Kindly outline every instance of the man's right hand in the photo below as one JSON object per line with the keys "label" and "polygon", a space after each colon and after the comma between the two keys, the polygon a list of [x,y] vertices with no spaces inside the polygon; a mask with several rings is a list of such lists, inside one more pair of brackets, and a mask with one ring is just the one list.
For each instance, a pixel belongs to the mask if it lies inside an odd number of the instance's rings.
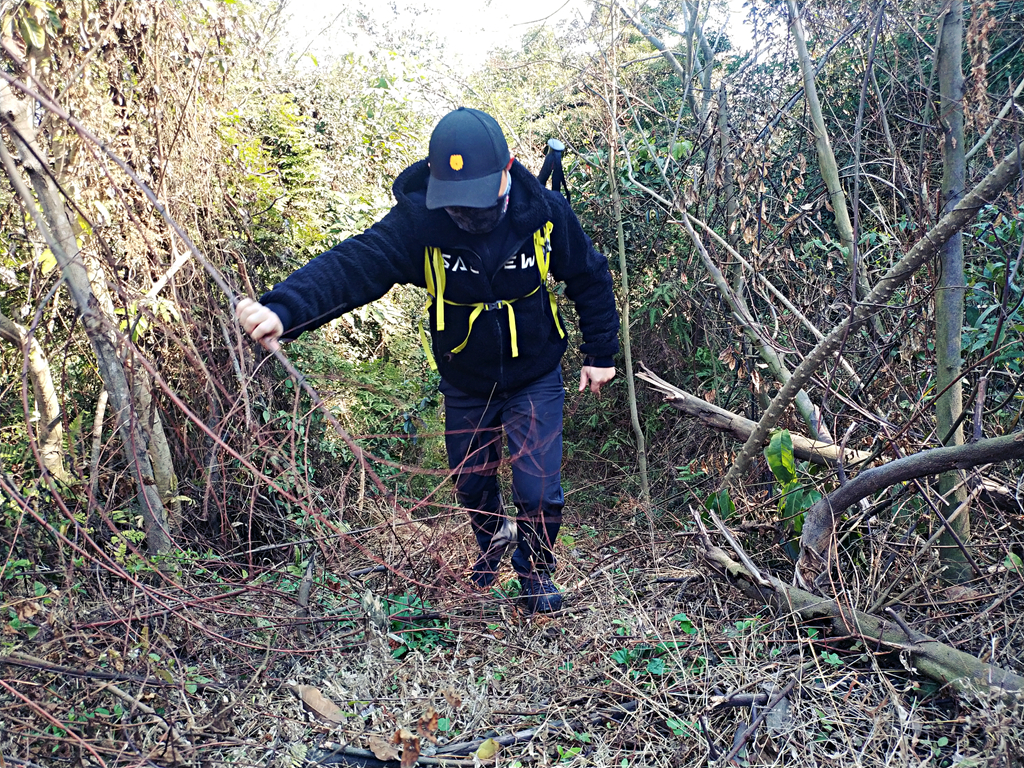
{"label": "man's right hand", "polygon": [[236,316],[245,331],[256,341],[272,352],[280,349],[278,339],[282,334],[284,329],[281,321],[277,314],[252,299],[244,298],[239,300],[236,306]]}

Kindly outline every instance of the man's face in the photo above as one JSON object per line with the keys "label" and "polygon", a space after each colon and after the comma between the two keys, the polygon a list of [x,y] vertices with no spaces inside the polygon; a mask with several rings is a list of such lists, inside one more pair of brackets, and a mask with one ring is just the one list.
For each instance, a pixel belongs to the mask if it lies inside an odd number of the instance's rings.
{"label": "man's face", "polygon": [[499,195],[494,206],[486,208],[456,207],[446,207],[445,210],[460,229],[471,234],[484,234],[494,230],[504,216],[507,209],[509,200],[508,196],[511,184],[509,170],[505,169],[502,173]]}

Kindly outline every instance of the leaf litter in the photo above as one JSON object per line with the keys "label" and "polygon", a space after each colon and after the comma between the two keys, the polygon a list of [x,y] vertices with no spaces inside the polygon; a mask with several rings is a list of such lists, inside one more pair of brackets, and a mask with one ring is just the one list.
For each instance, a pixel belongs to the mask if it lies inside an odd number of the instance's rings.
{"label": "leaf litter", "polygon": [[[105,601],[68,593],[62,611],[48,614],[50,638],[25,643],[1,657],[9,684],[61,726],[4,689],[0,744],[4,755],[43,766],[53,754],[66,761],[89,745],[108,765],[135,764],[143,757],[161,764],[200,765],[280,766],[342,764],[346,753],[395,765],[473,764],[593,766],[714,764],[732,753],[737,764],[793,766],[961,764],[1023,754],[1019,707],[1000,701],[959,701],[900,664],[898,650],[862,647],[854,638],[829,638],[751,601],[713,575],[677,530],[637,533],[626,528],[619,536],[574,541],[574,554],[563,553],[557,579],[566,592],[566,609],[552,616],[534,617],[524,613],[510,575],[490,595],[480,596],[461,578],[437,569],[371,572],[354,580],[350,592],[314,590],[305,639],[296,629],[291,595],[265,588],[240,590],[230,600],[197,602],[188,612],[143,619],[161,604],[110,582],[104,586]],[[1004,665],[1018,668],[1023,630],[1012,625],[995,649]],[[368,590],[382,597],[388,626],[357,607]],[[194,582],[181,596],[217,596],[206,584]],[[1020,614],[1020,593],[1005,600],[1005,616]],[[469,551],[446,551],[448,560],[469,562]],[[969,640],[950,625],[952,641],[968,646]],[[992,613],[985,626],[996,630],[1004,615]]]}

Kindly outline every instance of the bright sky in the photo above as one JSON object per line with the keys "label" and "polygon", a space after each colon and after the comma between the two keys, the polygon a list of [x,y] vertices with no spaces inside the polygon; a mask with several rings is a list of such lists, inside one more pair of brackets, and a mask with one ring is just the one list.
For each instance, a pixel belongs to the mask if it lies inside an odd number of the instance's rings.
{"label": "bright sky", "polygon": [[[390,4],[398,8],[401,18],[415,19],[417,11],[421,14],[415,22],[420,27],[434,32],[448,41],[449,50],[461,56],[464,65],[471,68],[482,64],[488,52],[499,46],[516,48],[521,35],[536,24],[545,23],[558,26],[576,18],[589,18],[589,3],[585,0],[485,0],[477,2],[470,0],[391,0]],[[289,33],[296,39],[296,50],[309,49],[311,53],[322,55],[327,51],[323,30],[329,26],[345,3],[338,0],[291,0],[286,12],[294,14]],[[728,0],[730,9],[727,23],[731,29],[735,42],[742,47],[749,45],[749,28],[744,28],[745,13],[742,0]],[[365,1],[356,5],[367,9],[375,6]]]}

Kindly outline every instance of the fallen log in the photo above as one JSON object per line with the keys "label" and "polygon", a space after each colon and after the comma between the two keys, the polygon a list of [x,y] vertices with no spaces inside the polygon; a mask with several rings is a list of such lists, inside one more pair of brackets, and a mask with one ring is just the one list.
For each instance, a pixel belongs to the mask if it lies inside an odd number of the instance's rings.
{"label": "fallen log", "polygon": [[[640,363],[641,371],[635,375],[664,395],[665,402],[678,410],[700,419],[713,428],[730,433],[739,441],[745,442],[756,427],[756,422],[721,408],[674,386],[651,372],[644,364]],[[797,458],[832,467],[838,463],[840,446],[833,443],[819,442],[798,434],[791,434],[794,454]],[[846,449],[843,461],[845,467],[870,461],[873,455],[869,452]]]}
{"label": "fallen log", "polygon": [[[663,380],[640,363],[641,371],[635,375],[664,395],[666,402],[678,410],[700,419],[712,428],[730,433],[740,441],[746,441],[756,422],[714,405]],[[794,445],[794,454],[800,459],[823,465],[833,466],[838,462],[839,446],[815,441],[801,435],[791,435]],[[1014,490],[998,480],[982,477],[977,481],[981,483],[984,500],[1004,510],[1018,512],[1024,509]],[[873,455],[869,452],[846,449],[844,465],[847,469],[870,460]]]}
{"label": "fallen log", "polygon": [[834,635],[860,637],[871,653],[882,649],[904,653],[911,668],[942,685],[947,685],[964,696],[990,695],[1010,703],[1024,701],[1024,678],[1011,671],[989,664],[904,625],[868,614],[831,599],[824,598],[788,584],[761,571],[761,581],[742,564],[734,560],[723,550],[708,543],[702,553],[708,563],[719,571],[730,584],[752,597],[770,605],[781,615],[794,614],[803,621],[819,623],[826,622]]}
{"label": "fallen log", "polygon": [[818,574],[824,570],[832,560],[836,522],[847,509],[865,498],[887,488],[909,480],[938,474],[955,469],[967,469],[986,464],[1024,458],[1024,433],[1016,433],[962,445],[930,449],[863,471],[806,510],[800,544],[801,551],[797,569],[798,576],[805,585],[813,584]]}

